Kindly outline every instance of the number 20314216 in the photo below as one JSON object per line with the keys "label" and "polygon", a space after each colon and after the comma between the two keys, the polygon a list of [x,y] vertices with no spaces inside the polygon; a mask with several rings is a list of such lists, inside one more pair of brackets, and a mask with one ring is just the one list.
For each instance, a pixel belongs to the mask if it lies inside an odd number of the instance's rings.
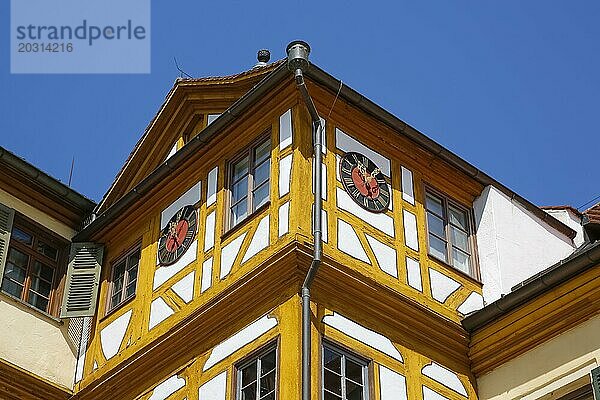
{"label": "number 20314216", "polygon": [[17,51],[20,53],[57,53],[72,52],[74,51],[74,47],[72,43],[62,43],[55,42],[51,43],[35,42],[31,43],[27,42],[21,42],[17,44]]}

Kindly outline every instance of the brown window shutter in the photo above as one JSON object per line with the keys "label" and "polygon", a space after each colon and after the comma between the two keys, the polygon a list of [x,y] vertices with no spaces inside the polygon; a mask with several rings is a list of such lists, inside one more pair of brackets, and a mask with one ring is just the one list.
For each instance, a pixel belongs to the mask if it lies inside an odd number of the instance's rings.
{"label": "brown window shutter", "polygon": [[6,206],[0,203],[0,286],[4,275],[4,270],[6,262],[8,255],[8,250],[15,211],[13,209]]}
{"label": "brown window shutter", "polygon": [[73,243],[71,246],[67,276],[60,317],[67,318],[93,316],[95,312],[97,300],[99,281],[103,255],[104,246],[94,243]]}
{"label": "brown window shutter", "polygon": [[593,390],[595,400],[600,400],[600,366],[593,369],[592,368],[591,375],[592,386]]}

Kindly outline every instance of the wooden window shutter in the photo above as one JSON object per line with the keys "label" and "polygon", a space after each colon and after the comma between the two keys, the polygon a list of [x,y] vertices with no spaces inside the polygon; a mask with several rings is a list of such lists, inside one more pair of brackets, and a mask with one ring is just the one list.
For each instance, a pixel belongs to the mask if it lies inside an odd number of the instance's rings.
{"label": "wooden window shutter", "polygon": [[96,308],[99,281],[103,255],[104,246],[94,243],[72,243],[71,248],[66,283],[60,317],[67,318],[93,316]]}
{"label": "wooden window shutter", "polygon": [[592,386],[593,390],[595,400],[600,400],[600,366],[593,369],[592,368],[591,375]]}
{"label": "wooden window shutter", "polygon": [[14,209],[8,207],[0,203],[0,286],[4,275],[5,264],[8,256],[8,250],[14,217],[15,212]]}

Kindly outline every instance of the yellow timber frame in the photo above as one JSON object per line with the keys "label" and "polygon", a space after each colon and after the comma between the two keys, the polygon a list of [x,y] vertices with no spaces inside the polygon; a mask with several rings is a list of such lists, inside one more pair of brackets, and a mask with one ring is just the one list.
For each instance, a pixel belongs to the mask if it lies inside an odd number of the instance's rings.
{"label": "yellow timber frame", "polygon": [[[199,386],[225,369],[231,378],[234,363],[268,342],[277,340],[280,357],[279,374],[279,399],[298,399],[300,394],[300,306],[297,294],[311,259],[310,191],[311,171],[310,119],[290,77],[207,144],[204,149],[191,157],[167,180],[139,199],[137,205],[92,238],[106,246],[99,306],[86,354],[83,380],[75,386],[75,398],[86,399],[106,398],[106,394],[122,399],[149,398],[154,387],[174,373],[186,379],[186,385],[168,399],[197,399]],[[323,264],[314,284],[313,382],[320,382],[319,369],[320,340],[324,336],[349,348],[372,361],[373,399],[378,399],[378,365],[388,366],[407,378],[409,400],[421,399],[423,384],[452,400],[465,397],[423,375],[422,367],[434,361],[456,372],[471,398],[475,398],[474,385],[467,356],[468,336],[461,326],[457,308],[472,293],[482,293],[479,282],[428,256],[427,250],[423,184],[429,184],[469,208],[482,189],[481,185],[448,165],[380,122],[338,99],[332,111],[335,95],[309,82],[309,88],[321,115],[326,116],[326,136],[327,198],[323,206],[328,215],[328,241],[325,245]],[[336,207],[336,161],[335,128],[340,129],[389,158],[392,166],[393,211],[387,213],[394,221],[394,237],[385,236],[360,219]],[[269,128],[272,142],[270,204],[231,232],[224,233],[223,219],[227,193],[225,182],[227,161]],[[161,212],[193,185],[202,181],[198,212],[198,248],[195,260],[176,273],[155,290],[153,286]],[[357,260],[337,249],[336,219],[343,219],[355,227],[361,242],[368,250],[364,231],[397,251],[398,279],[381,272],[372,251],[366,250],[372,265]],[[141,240],[141,256],[136,297],[106,316],[105,301],[109,285],[110,263]],[[405,359],[400,363],[322,323],[323,317],[338,311],[366,327],[389,337]],[[157,117],[156,125],[179,126],[182,132],[194,132],[205,127],[207,114],[223,110],[206,100],[200,86],[194,91],[194,82],[181,83],[189,92],[181,101],[168,124]],[[202,371],[203,364],[214,347],[267,312],[278,320],[277,327],[235,352],[207,371]],[[213,266],[220,266],[222,250],[245,234],[230,272],[222,279],[218,267],[212,268],[211,287],[201,293],[202,262],[212,257]],[[102,331],[128,313],[130,317],[116,354],[106,359],[102,345]],[[457,282],[460,286],[442,303],[432,298],[428,270],[433,269]],[[266,215],[269,219],[269,246],[245,262],[241,260]],[[419,251],[404,246],[402,210],[413,212],[418,222]],[[293,117],[293,144],[282,149],[279,145],[279,117],[290,109]],[[412,171],[416,201],[414,205],[402,200],[400,173],[401,164]],[[405,256],[410,256],[419,262],[423,286],[421,292],[407,285]],[[149,330],[151,303],[160,297],[174,313],[165,320]],[[280,196],[278,189],[280,160],[290,155],[292,159],[290,192]],[[173,291],[172,285],[194,271],[194,298],[187,303]],[[207,206],[207,175],[216,166],[218,170],[217,201]],[[214,246],[205,251],[204,244],[207,214],[215,214]],[[288,233],[280,235],[278,227],[280,206],[290,202]],[[172,143],[152,153],[164,158],[174,142],[184,140],[169,128],[170,142],[156,139],[156,143]],[[230,378],[227,399],[232,399],[232,383]],[[314,400],[320,398],[315,389]]]}

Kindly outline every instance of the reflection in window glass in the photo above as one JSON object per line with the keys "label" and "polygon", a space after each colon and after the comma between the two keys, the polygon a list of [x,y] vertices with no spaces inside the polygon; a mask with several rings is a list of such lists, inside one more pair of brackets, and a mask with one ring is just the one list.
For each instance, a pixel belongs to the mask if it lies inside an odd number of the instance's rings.
{"label": "reflection in window glass", "polygon": [[245,400],[268,400],[275,399],[277,378],[276,361],[276,349],[273,348],[261,354],[245,364],[238,368],[238,399]]}
{"label": "reflection in window glass", "polygon": [[59,250],[52,237],[47,233],[36,230],[36,226],[29,222],[21,224],[17,216],[17,221],[12,229],[2,283],[0,290],[44,312],[50,312],[51,302],[56,276],[57,263],[59,258]]}
{"label": "reflection in window glass", "polygon": [[324,345],[323,350],[322,376],[323,382],[323,398],[334,400],[360,400],[367,399],[368,393],[367,378],[367,362],[340,349],[335,348],[329,345]]}
{"label": "reflection in window glass", "polygon": [[119,305],[134,296],[136,290],[138,270],[140,257],[140,249],[137,248],[124,257],[113,266],[111,284],[111,294],[109,302],[108,311],[115,309]]}
{"label": "reflection in window glass", "polygon": [[229,224],[230,228],[236,225],[269,201],[270,186],[271,152],[271,145],[270,140],[265,140],[252,147],[238,160],[231,164],[230,181],[229,185],[230,199],[229,207],[230,211]]}
{"label": "reflection in window glass", "polygon": [[458,270],[468,274],[473,274],[472,262],[471,258],[470,229],[469,216],[468,211],[454,204],[446,197],[428,192],[426,195],[426,209],[428,236],[429,254],[438,259],[449,263]]}

